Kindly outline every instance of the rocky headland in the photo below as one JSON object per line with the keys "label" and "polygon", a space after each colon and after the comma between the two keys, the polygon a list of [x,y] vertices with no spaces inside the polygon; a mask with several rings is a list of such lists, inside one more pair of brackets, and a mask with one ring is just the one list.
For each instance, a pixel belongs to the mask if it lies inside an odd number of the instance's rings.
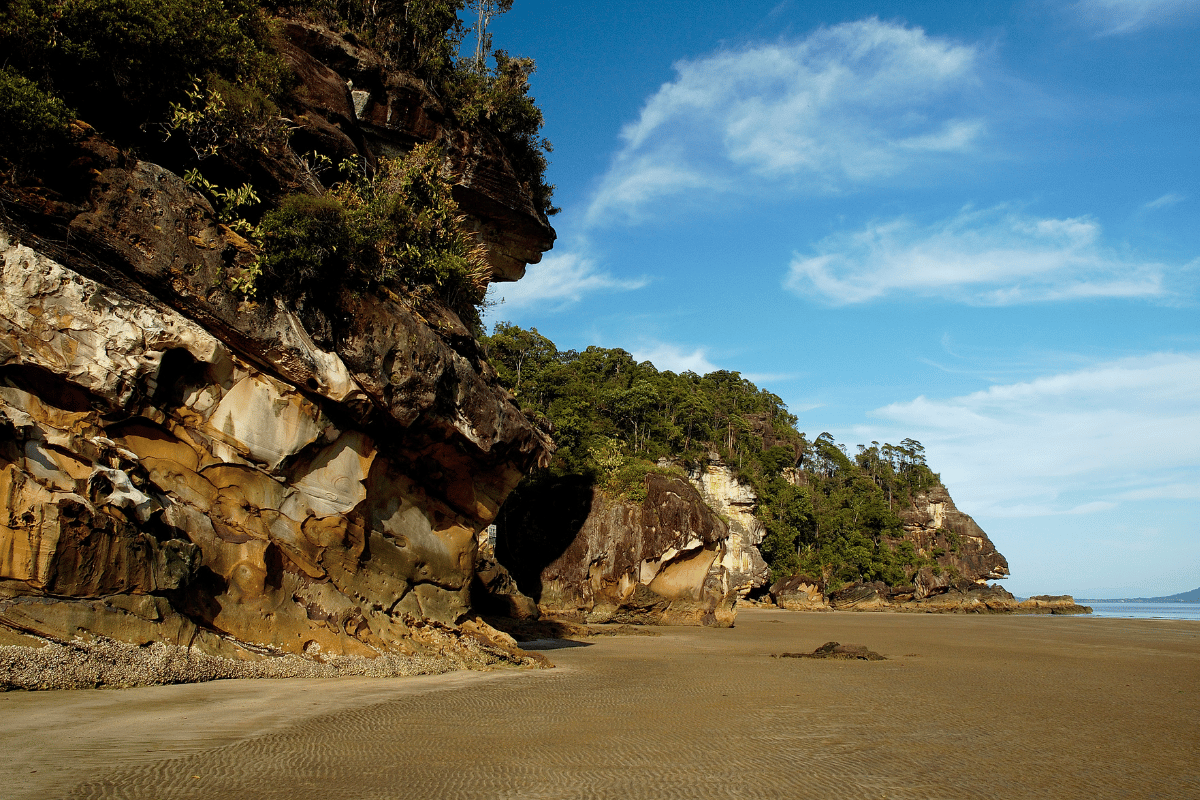
{"label": "rocky headland", "polygon": [[916,571],[910,584],[896,586],[880,581],[853,582],[826,593],[819,578],[801,574],[779,580],[770,587],[768,597],[772,604],[785,609],[812,611],[898,611],[924,613],[1091,614],[1090,608],[1076,604],[1071,596],[1037,596],[1021,601],[995,582],[1009,577],[1009,565],[987,535],[970,516],[958,510],[946,487],[939,483],[915,496],[911,505],[899,512],[904,524],[904,541],[910,543],[918,554],[935,562]]}
{"label": "rocky headland", "polygon": [[[78,121],[58,159],[33,178],[10,180],[0,190],[0,232],[4,293],[0,301],[0,618],[5,644],[103,645],[110,641],[241,661],[413,658],[405,672],[494,663],[531,664],[507,636],[474,619],[469,592],[475,571],[476,538],[529,468],[545,462],[554,445],[511,401],[463,320],[447,305],[332,282],[294,298],[247,297],[231,288],[256,258],[247,240],[223,223],[208,199],[171,170],[119,148]],[[421,80],[384,67],[378,54],[327,28],[287,21],[281,48],[299,84],[289,93],[294,146],[311,145],[334,157],[354,155],[368,164],[430,141],[446,152],[458,207],[483,248],[494,280],[514,280],[553,243],[554,233],[494,135],[459,127]],[[297,191],[314,183],[302,162],[254,161],[262,185]]]}

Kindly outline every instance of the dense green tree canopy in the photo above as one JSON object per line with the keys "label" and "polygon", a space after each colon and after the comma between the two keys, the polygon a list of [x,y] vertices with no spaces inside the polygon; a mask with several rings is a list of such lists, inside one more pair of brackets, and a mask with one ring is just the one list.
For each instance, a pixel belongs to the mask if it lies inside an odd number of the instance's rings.
{"label": "dense green tree canopy", "polygon": [[554,476],[585,476],[609,493],[636,498],[647,471],[695,469],[714,458],[725,462],[760,495],[757,514],[767,530],[762,549],[776,579],[805,572],[828,587],[858,580],[882,580],[895,586],[909,582],[916,569],[932,564],[901,539],[903,528],[898,512],[912,502],[912,495],[939,482],[925,462],[923,447],[917,441],[859,447],[854,458],[826,432],[809,441],[779,397],[758,387],[735,372],[719,371],[703,375],[659,371],[649,362],[638,363],[624,350],[590,347],[585,350],[561,352],[539,332],[500,322],[483,341],[503,384],[513,392],[526,413],[548,421],[558,448],[549,472]]}

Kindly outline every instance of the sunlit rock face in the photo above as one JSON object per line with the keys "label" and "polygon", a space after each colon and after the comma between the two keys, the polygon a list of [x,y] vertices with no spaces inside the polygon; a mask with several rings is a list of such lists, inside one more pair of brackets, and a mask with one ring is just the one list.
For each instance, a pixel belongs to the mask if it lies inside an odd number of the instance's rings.
{"label": "sunlit rock face", "polygon": [[[279,340],[237,349],[163,303],[139,302],[26,247],[5,230],[0,235],[5,292],[0,302],[0,589],[0,619],[14,627],[58,639],[90,632],[131,641],[196,642],[218,653],[262,644],[282,651],[360,654],[406,647],[415,620],[454,624],[468,611],[476,532],[490,521],[504,496],[547,448],[479,363],[468,363],[415,325],[407,339],[439,355],[443,370],[412,379],[430,383],[427,402],[402,405],[394,385],[352,374],[339,354],[312,348],[307,365],[290,364],[312,375],[299,387],[261,363]],[[285,309],[276,309],[273,326],[302,330]],[[395,423],[398,415],[425,423],[413,431]],[[435,383],[460,374],[471,376],[439,391]]]}
{"label": "sunlit rock face", "polygon": [[646,480],[646,499],[640,503],[608,497],[585,482],[568,480],[544,487],[542,492],[506,509],[500,518],[498,557],[517,579],[522,592],[534,599],[543,615],[572,621],[731,626],[738,587],[727,565],[730,527],[707,506],[697,490],[684,480],[651,473]]}
{"label": "sunlit rock face", "polygon": [[912,541],[919,554],[936,560],[940,568],[937,575],[931,568],[921,569],[915,580],[919,597],[943,591],[959,580],[968,580],[979,584],[1007,578],[1009,573],[1008,561],[997,550],[987,535],[970,516],[958,510],[945,487],[939,484],[915,496],[912,507],[900,511],[907,538]]}
{"label": "sunlit rock face", "polygon": [[[98,635],[139,643],[161,641],[244,658],[265,652],[366,655],[421,650],[423,628],[459,623],[469,610],[477,537],[530,467],[547,462],[553,445],[517,408],[460,318],[432,301],[417,312],[399,296],[358,292],[332,282],[286,302],[268,295],[249,302],[228,287],[256,257],[248,243],[218,221],[210,203],[169,170],[116,149],[84,125],[75,124],[71,155],[34,187],[0,187],[0,239],[4,292],[0,300],[0,624],[53,639]],[[300,82],[296,147],[326,137],[325,151],[374,159],[427,140],[443,142],[457,171],[455,193],[487,248],[497,279],[514,279],[553,242],[554,232],[528,198],[495,139],[457,132],[427,91],[398,75],[384,75],[372,55],[325,31],[311,30],[325,50],[292,33],[286,46]],[[260,194],[304,188],[306,178],[291,164],[263,164]],[[369,76],[366,98],[353,96],[347,81]],[[398,108],[403,95],[409,113],[378,117],[381,106]]]}
{"label": "sunlit rock face", "polygon": [[758,499],[751,487],[737,480],[731,469],[722,462],[714,459],[702,468],[689,474],[689,479],[699,492],[707,504],[727,521],[730,533],[722,563],[737,594],[743,598],[753,588],[765,585],[769,577],[769,569],[758,547],[765,534],[765,529],[754,513]]}

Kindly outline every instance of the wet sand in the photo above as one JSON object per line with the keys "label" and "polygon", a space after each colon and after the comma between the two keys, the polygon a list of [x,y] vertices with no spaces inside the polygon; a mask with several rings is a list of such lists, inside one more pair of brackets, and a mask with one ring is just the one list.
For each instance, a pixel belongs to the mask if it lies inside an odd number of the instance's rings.
{"label": "wet sand", "polygon": [[[543,651],[560,668],[546,671],[467,673],[421,678],[242,681],[122,690],[0,694],[0,796],[7,798],[355,798],[1006,798],[1200,798],[1200,622],[1119,619],[830,613],[745,610],[734,629],[662,629],[662,636],[602,637]],[[771,653],[810,651],[829,640],[862,644],[888,657],[882,662],[775,659]]]}

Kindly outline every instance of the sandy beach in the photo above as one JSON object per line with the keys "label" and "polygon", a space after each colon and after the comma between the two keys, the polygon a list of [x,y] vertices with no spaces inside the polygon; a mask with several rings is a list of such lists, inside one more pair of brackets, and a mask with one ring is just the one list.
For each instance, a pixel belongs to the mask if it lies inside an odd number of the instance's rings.
{"label": "sandy beach", "polygon": [[[657,636],[597,637],[582,643],[546,643],[557,670],[465,673],[420,678],[242,681],[118,690],[0,694],[0,795],[10,798],[346,798],[1200,798],[1200,622],[1123,619],[832,613],[818,614],[751,609],[741,612],[734,629],[666,628]],[[774,653],[809,651],[829,640],[862,644],[888,657],[884,662],[772,659]]]}

